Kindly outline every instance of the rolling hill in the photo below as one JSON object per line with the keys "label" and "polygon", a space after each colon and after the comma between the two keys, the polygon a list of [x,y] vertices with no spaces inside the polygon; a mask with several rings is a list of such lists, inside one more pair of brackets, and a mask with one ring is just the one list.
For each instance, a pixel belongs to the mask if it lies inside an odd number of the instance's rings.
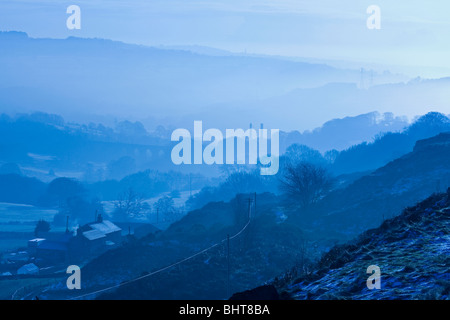
{"label": "rolling hill", "polygon": [[434,137],[418,141],[415,145],[413,151],[395,160],[365,176],[355,181],[345,188],[335,190],[328,195],[315,207],[310,212],[299,213],[294,219],[314,221],[316,235],[333,235],[340,239],[349,239],[366,230],[375,227],[386,219],[400,214],[404,208],[424,199],[430,194],[444,190],[450,185],[450,133],[442,133]]}

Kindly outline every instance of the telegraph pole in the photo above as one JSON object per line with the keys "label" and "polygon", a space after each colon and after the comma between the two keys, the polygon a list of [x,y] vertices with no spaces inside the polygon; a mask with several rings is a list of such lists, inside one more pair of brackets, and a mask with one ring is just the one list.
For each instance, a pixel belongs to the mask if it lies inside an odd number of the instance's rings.
{"label": "telegraph pole", "polygon": [[256,216],[256,191],[254,194],[254,216]]}
{"label": "telegraph pole", "polygon": [[248,200],[248,218],[247,223],[250,219],[251,206],[251,202],[252,200],[250,197]]}

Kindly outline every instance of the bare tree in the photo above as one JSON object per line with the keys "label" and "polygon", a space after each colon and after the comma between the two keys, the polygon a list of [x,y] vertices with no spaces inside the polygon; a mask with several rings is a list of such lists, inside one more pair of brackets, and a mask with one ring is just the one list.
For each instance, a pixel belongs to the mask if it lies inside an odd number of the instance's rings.
{"label": "bare tree", "polygon": [[329,174],[325,168],[306,162],[301,162],[294,165],[290,164],[286,165],[283,176],[280,180],[280,187],[291,199],[295,203],[299,204],[302,208],[306,208],[315,203],[325,194],[330,190],[332,184],[332,180]]}
{"label": "bare tree", "polygon": [[131,218],[135,218],[140,215],[143,208],[143,200],[144,200],[142,196],[138,194],[130,187],[121,194],[119,195],[118,199],[115,204],[115,208],[114,215],[116,219],[127,221]]}
{"label": "bare tree", "polygon": [[176,211],[174,204],[173,198],[166,196],[159,198],[158,201],[154,204],[154,208],[156,212],[157,210],[157,214],[164,218],[164,221],[172,221],[175,219]]}

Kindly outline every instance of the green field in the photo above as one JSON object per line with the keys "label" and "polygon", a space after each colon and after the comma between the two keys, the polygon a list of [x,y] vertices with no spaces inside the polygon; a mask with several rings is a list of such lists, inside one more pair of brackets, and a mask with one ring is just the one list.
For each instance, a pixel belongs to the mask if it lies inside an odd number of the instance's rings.
{"label": "green field", "polygon": [[0,223],[4,223],[12,221],[28,222],[32,222],[41,219],[49,220],[53,220],[53,216],[58,212],[56,209],[52,209],[40,208],[30,205],[19,204],[5,203],[0,203]]}
{"label": "green field", "polygon": [[41,219],[51,222],[54,216],[58,211],[54,209],[48,209],[40,208],[29,205],[16,204],[6,203],[0,203],[0,232],[33,232],[36,222]]}
{"label": "green field", "polygon": [[[32,238],[36,222],[41,219],[51,222],[54,216],[57,212],[57,210],[40,208],[29,205],[14,204],[8,203],[0,203],[0,252],[8,250],[13,250],[18,248],[27,246],[27,241]],[[52,227],[52,231],[63,231],[65,228],[56,228]]]}
{"label": "green field", "polygon": [[8,239],[1,237],[1,231],[0,233],[0,253],[9,250],[15,250],[15,249],[27,247],[28,241],[32,237],[28,236],[25,236],[11,237]]}

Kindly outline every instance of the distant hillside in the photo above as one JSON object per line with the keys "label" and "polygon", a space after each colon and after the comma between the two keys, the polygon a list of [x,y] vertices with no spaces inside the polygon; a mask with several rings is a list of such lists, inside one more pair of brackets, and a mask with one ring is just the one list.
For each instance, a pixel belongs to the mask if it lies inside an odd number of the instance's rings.
{"label": "distant hillside", "polygon": [[0,202],[22,204],[39,205],[41,198],[45,193],[47,189],[47,185],[35,178],[23,177],[19,175],[15,174],[0,174]]}
{"label": "distant hillside", "polygon": [[[403,130],[388,132],[381,134],[372,142],[364,142],[353,146],[337,154],[332,167],[332,171],[336,174],[352,173],[353,172],[373,170],[382,166],[395,159],[412,151],[416,141],[429,138],[443,132],[450,132],[450,120],[448,116],[437,112],[430,112],[417,119],[410,125]],[[339,137],[338,132],[335,136]]]}
{"label": "distant hillside", "polygon": [[320,230],[329,237],[334,234],[337,238],[351,238],[369,228],[375,227],[385,219],[398,215],[405,207],[424,199],[430,194],[444,190],[450,185],[450,133],[443,133],[437,136],[424,140],[418,141],[413,151],[393,161],[369,174],[357,180],[345,188],[333,191],[308,213],[298,213],[299,219],[308,218],[314,220],[315,232],[319,238]]}
{"label": "distant hillside", "polygon": [[[30,114],[19,114],[13,117],[0,113],[0,165],[7,164],[18,166],[22,175],[36,177],[43,181],[48,182],[57,177],[70,177],[91,182],[108,179],[114,179],[119,180],[130,174],[149,169],[164,171],[176,170],[180,168],[174,165],[170,158],[171,147],[170,134],[162,127],[153,132],[148,132],[140,122],[121,121],[117,123],[115,127],[108,127],[101,124],[94,124],[84,125],[71,122],[65,122],[62,116],[38,112]],[[206,167],[201,170],[207,174],[212,172],[216,174],[216,168]],[[199,169],[194,166],[184,167],[184,173],[188,173]]]}
{"label": "distant hillside", "polygon": [[[198,190],[208,184],[210,188],[196,196],[204,198],[192,207],[198,208],[211,201],[227,201],[240,192],[277,192],[277,175],[271,180],[249,174],[241,179],[239,187],[235,185],[226,190],[215,188],[210,184],[216,183],[206,177],[219,174],[218,166],[175,166],[170,159],[171,143],[167,137],[171,135],[163,128],[149,133],[140,122],[121,121],[114,127],[109,127],[99,124],[82,125],[65,121],[61,116],[42,113],[20,114],[14,117],[0,114],[0,151],[0,171],[4,174],[15,174],[36,178],[47,183],[59,177],[75,178],[89,184],[88,189],[102,200],[112,200],[124,189],[130,186],[149,196],[164,191],[189,189],[188,173],[192,173],[191,187]],[[303,152],[310,151],[310,156],[303,154],[307,161],[316,161],[327,166],[336,175],[351,173],[344,180],[350,181],[366,172],[370,172],[411,151],[417,140],[429,137],[450,130],[450,120],[444,115],[437,113],[429,113],[416,121],[401,132],[381,134],[373,143],[363,143],[340,152],[332,152],[330,157],[321,155],[316,151],[303,148]],[[357,117],[330,121],[321,128],[311,133],[296,136],[294,132],[287,135],[281,135],[281,145],[285,146],[292,142],[305,142],[305,139],[335,137],[339,141],[338,132],[343,131],[342,138],[351,137],[350,132],[361,132],[358,127],[375,122],[371,130],[382,129],[383,124],[392,129],[403,122],[388,115],[381,116],[373,113]],[[3,194],[3,200],[17,203],[18,199],[35,204],[36,200],[42,192],[25,199],[22,193],[14,194],[14,188]],[[18,184],[26,187],[26,180],[16,180]],[[160,171],[157,179],[153,171]],[[378,115],[381,122],[375,123]]]}
{"label": "distant hillside", "polygon": [[[429,299],[450,300],[450,258],[449,254],[450,236],[450,187],[445,194],[437,194],[432,196],[415,206],[407,208],[402,214],[392,219],[386,220],[380,227],[365,232],[355,240],[343,245],[333,247],[329,252],[325,254],[315,267],[314,271],[286,284],[278,283],[280,291],[286,290],[293,299],[328,299],[365,299],[385,300],[398,299],[402,300]],[[369,290],[366,286],[366,281],[369,276],[366,271],[370,265],[375,265],[381,268],[381,290]]]}
{"label": "distant hillside", "polygon": [[[312,119],[318,119],[320,114],[327,114],[329,118],[342,118],[346,116],[366,113],[376,110],[381,113],[394,112],[399,115],[420,115],[435,109],[445,114],[450,114],[448,102],[450,98],[450,77],[440,79],[416,79],[408,82],[394,83],[373,86],[367,89],[362,89],[357,85],[358,79],[350,82],[329,83],[321,87],[300,88],[276,97],[265,99],[256,103],[247,103],[245,112],[255,112],[253,121],[257,123],[263,122],[268,126],[300,130],[310,128],[308,124],[313,123],[318,124]],[[239,107],[243,108],[243,103],[232,107]],[[276,108],[276,114],[270,111]],[[225,113],[220,116],[227,117]],[[270,119],[266,116],[270,114]]]}
{"label": "distant hillside", "polygon": [[347,117],[340,119],[335,119],[325,122],[322,126],[310,131],[306,131],[301,133],[297,131],[285,132],[280,132],[280,147],[282,152],[293,143],[302,144],[315,149],[321,152],[325,152],[334,149],[340,151],[364,142],[371,142],[377,135],[387,132],[396,132],[402,130],[410,124],[406,118],[395,116],[391,113],[380,114],[379,112],[372,112],[352,117]]}
{"label": "distant hillside", "polygon": [[[375,123],[376,118],[379,114],[373,113],[352,118],[338,119],[327,122],[324,126],[313,131],[301,134],[297,132],[280,133],[280,144],[282,149],[289,145],[280,159],[280,170],[277,175],[263,179],[257,174],[248,174],[240,178],[239,183],[230,184],[225,182],[216,187],[207,187],[189,201],[191,208],[198,208],[211,201],[229,201],[236,193],[257,192],[265,192],[280,193],[279,180],[283,173],[284,164],[289,161],[306,161],[325,167],[336,177],[335,189],[343,189],[356,180],[371,173],[379,168],[384,167],[390,162],[413,151],[416,141],[434,136],[443,132],[450,132],[450,119],[441,113],[430,112],[397,132],[389,132],[381,133],[371,142],[364,142],[353,146],[343,151],[332,150],[323,154],[302,144],[312,140],[321,141],[345,141],[346,137],[351,138],[353,131],[357,137],[363,130],[357,129],[372,124],[370,130],[381,129],[383,122],[389,129],[389,119],[393,120],[394,126],[403,122],[399,119],[395,120],[388,114],[381,117],[380,126]],[[349,196],[343,198],[344,207],[354,200]],[[333,211],[341,206],[332,203],[330,208],[326,207],[323,212],[327,210]],[[415,201],[423,199],[413,197],[409,200]],[[441,182],[443,187],[448,182],[443,180]],[[411,173],[404,172],[405,176]],[[343,132],[342,137],[338,132]],[[415,183],[420,184],[420,179]],[[445,158],[440,159],[445,162]]]}
{"label": "distant hillside", "polygon": [[[180,50],[155,48],[102,39],[87,39],[71,37],[66,39],[36,39],[19,32],[0,32],[0,67],[2,74],[0,81],[0,101],[4,112],[37,110],[81,117],[85,115],[109,115],[127,117],[132,114],[134,119],[171,117],[172,125],[184,115],[202,112],[204,108],[218,111],[217,103],[230,103],[236,101],[253,101],[281,94],[299,87],[321,86],[331,81],[351,81],[358,78],[358,71],[341,70],[321,64],[311,64],[266,57],[224,56],[201,54]],[[235,121],[227,126],[237,126]],[[252,120],[246,119],[245,125]]]}

